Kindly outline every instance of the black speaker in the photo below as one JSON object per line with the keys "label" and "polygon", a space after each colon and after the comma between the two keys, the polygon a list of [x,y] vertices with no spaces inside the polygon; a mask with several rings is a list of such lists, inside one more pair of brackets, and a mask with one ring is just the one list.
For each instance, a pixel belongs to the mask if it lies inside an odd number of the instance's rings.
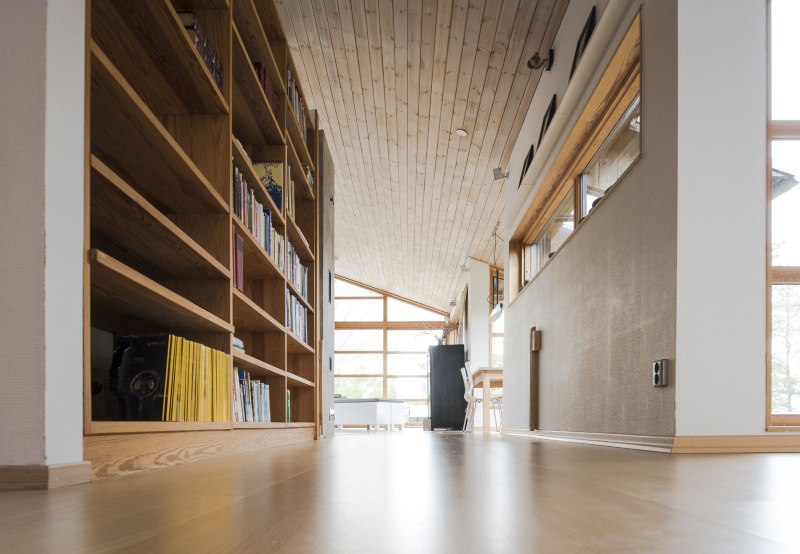
{"label": "black speaker", "polygon": [[162,417],[169,335],[146,337],[120,337],[119,346],[115,349],[110,372],[110,385],[112,396],[112,419],[119,421],[161,421]]}
{"label": "black speaker", "polygon": [[664,359],[654,361],[652,368],[653,387],[665,387],[668,383],[668,360]]}

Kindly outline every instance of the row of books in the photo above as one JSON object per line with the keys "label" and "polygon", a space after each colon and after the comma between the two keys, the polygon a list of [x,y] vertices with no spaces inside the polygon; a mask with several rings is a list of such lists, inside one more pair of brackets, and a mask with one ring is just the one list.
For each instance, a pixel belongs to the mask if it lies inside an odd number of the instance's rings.
{"label": "row of books", "polygon": [[286,295],[286,325],[289,330],[305,342],[308,343],[307,325],[308,317],[308,311],[304,304],[293,294],[287,288]]}
{"label": "row of books", "polygon": [[236,231],[236,227],[232,225],[233,229],[232,235],[233,239],[232,249],[233,255],[233,283],[234,287],[243,292],[244,290],[243,262],[244,258],[244,238]]}
{"label": "row of books", "polygon": [[287,247],[287,265],[286,276],[295,288],[304,298],[308,299],[308,268],[302,264],[301,260],[290,240]]}
{"label": "row of books", "polygon": [[278,110],[279,106],[277,93],[276,92],[272,81],[264,65],[258,61],[253,64],[261,86],[264,92],[268,102],[277,119]]}
{"label": "row of books", "polygon": [[243,175],[235,165],[233,165],[233,202],[234,212],[280,269],[284,268],[285,264],[284,260],[285,238],[277,232],[273,224],[273,217],[272,210],[263,206],[256,198],[254,188],[249,185]]}
{"label": "row of books", "polygon": [[238,422],[271,422],[270,407],[270,389],[269,385],[251,377],[250,372],[234,367],[233,421]]}
{"label": "row of books", "polygon": [[198,21],[197,14],[191,11],[180,11],[178,15],[193,44],[198,51],[205,64],[220,90],[222,89],[222,84],[224,73],[224,66],[221,59],[218,57],[214,48]]}
{"label": "row of books", "polygon": [[297,122],[300,127],[304,142],[307,142],[307,135],[305,101],[301,95],[298,87],[294,79],[291,69],[287,69],[287,86],[289,102],[291,107],[291,110]]}
{"label": "row of books", "polygon": [[288,167],[287,170],[286,202],[286,210],[290,217],[295,218],[296,216],[295,189],[295,184],[291,172],[292,167]]}
{"label": "row of books", "polygon": [[230,359],[228,354],[182,337],[167,334],[146,337],[128,336],[120,337],[113,356],[110,378],[112,397],[112,419],[127,421],[224,422],[230,421],[231,400],[230,377]]}

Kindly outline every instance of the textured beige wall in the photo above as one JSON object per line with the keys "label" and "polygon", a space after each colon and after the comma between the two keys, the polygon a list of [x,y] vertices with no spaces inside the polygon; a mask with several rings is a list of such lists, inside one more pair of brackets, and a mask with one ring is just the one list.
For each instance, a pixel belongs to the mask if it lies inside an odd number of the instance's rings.
{"label": "textured beige wall", "polygon": [[[529,330],[533,325],[542,330],[540,427],[547,430],[652,435],[675,435],[675,360],[677,175],[676,78],[676,6],[674,2],[645,1],[643,8],[643,157],[609,196],[599,205],[576,233],[508,309],[506,318],[507,428],[528,428],[528,363]],[[673,362],[670,387],[662,388],[651,387],[651,361],[666,357]]]}

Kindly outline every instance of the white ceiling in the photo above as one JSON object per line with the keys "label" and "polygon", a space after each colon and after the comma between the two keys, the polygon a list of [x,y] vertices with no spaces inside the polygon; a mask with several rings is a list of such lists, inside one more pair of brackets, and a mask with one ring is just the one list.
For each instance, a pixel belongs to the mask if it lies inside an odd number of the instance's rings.
{"label": "white ceiling", "polygon": [[[275,0],[310,108],[319,110],[320,126],[327,134],[336,169],[335,239],[336,273],[446,311],[461,282],[461,266],[468,256],[490,262],[493,258],[493,230],[503,211],[505,180],[493,181],[492,168],[506,166],[542,70],[530,71],[525,64],[535,51],[545,52],[552,43],[569,0]],[[502,265],[502,242],[498,242],[498,265]],[[461,127],[469,133],[463,139],[454,133]]]}

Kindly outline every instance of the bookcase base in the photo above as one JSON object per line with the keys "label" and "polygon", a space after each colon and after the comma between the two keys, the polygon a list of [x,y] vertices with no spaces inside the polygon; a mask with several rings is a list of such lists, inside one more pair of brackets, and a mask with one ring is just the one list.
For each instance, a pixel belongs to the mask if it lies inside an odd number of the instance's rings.
{"label": "bookcase base", "polygon": [[246,429],[151,433],[93,435],[84,437],[84,456],[92,462],[93,479],[103,479],[145,470],[161,468],[207,459],[218,455],[247,452],[261,449],[298,443],[315,439],[313,427],[277,429]]}
{"label": "bookcase base", "polygon": [[92,480],[91,462],[82,462],[74,464],[40,465],[0,466],[0,490],[39,490],[50,489],[79,484],[87,483]]}

